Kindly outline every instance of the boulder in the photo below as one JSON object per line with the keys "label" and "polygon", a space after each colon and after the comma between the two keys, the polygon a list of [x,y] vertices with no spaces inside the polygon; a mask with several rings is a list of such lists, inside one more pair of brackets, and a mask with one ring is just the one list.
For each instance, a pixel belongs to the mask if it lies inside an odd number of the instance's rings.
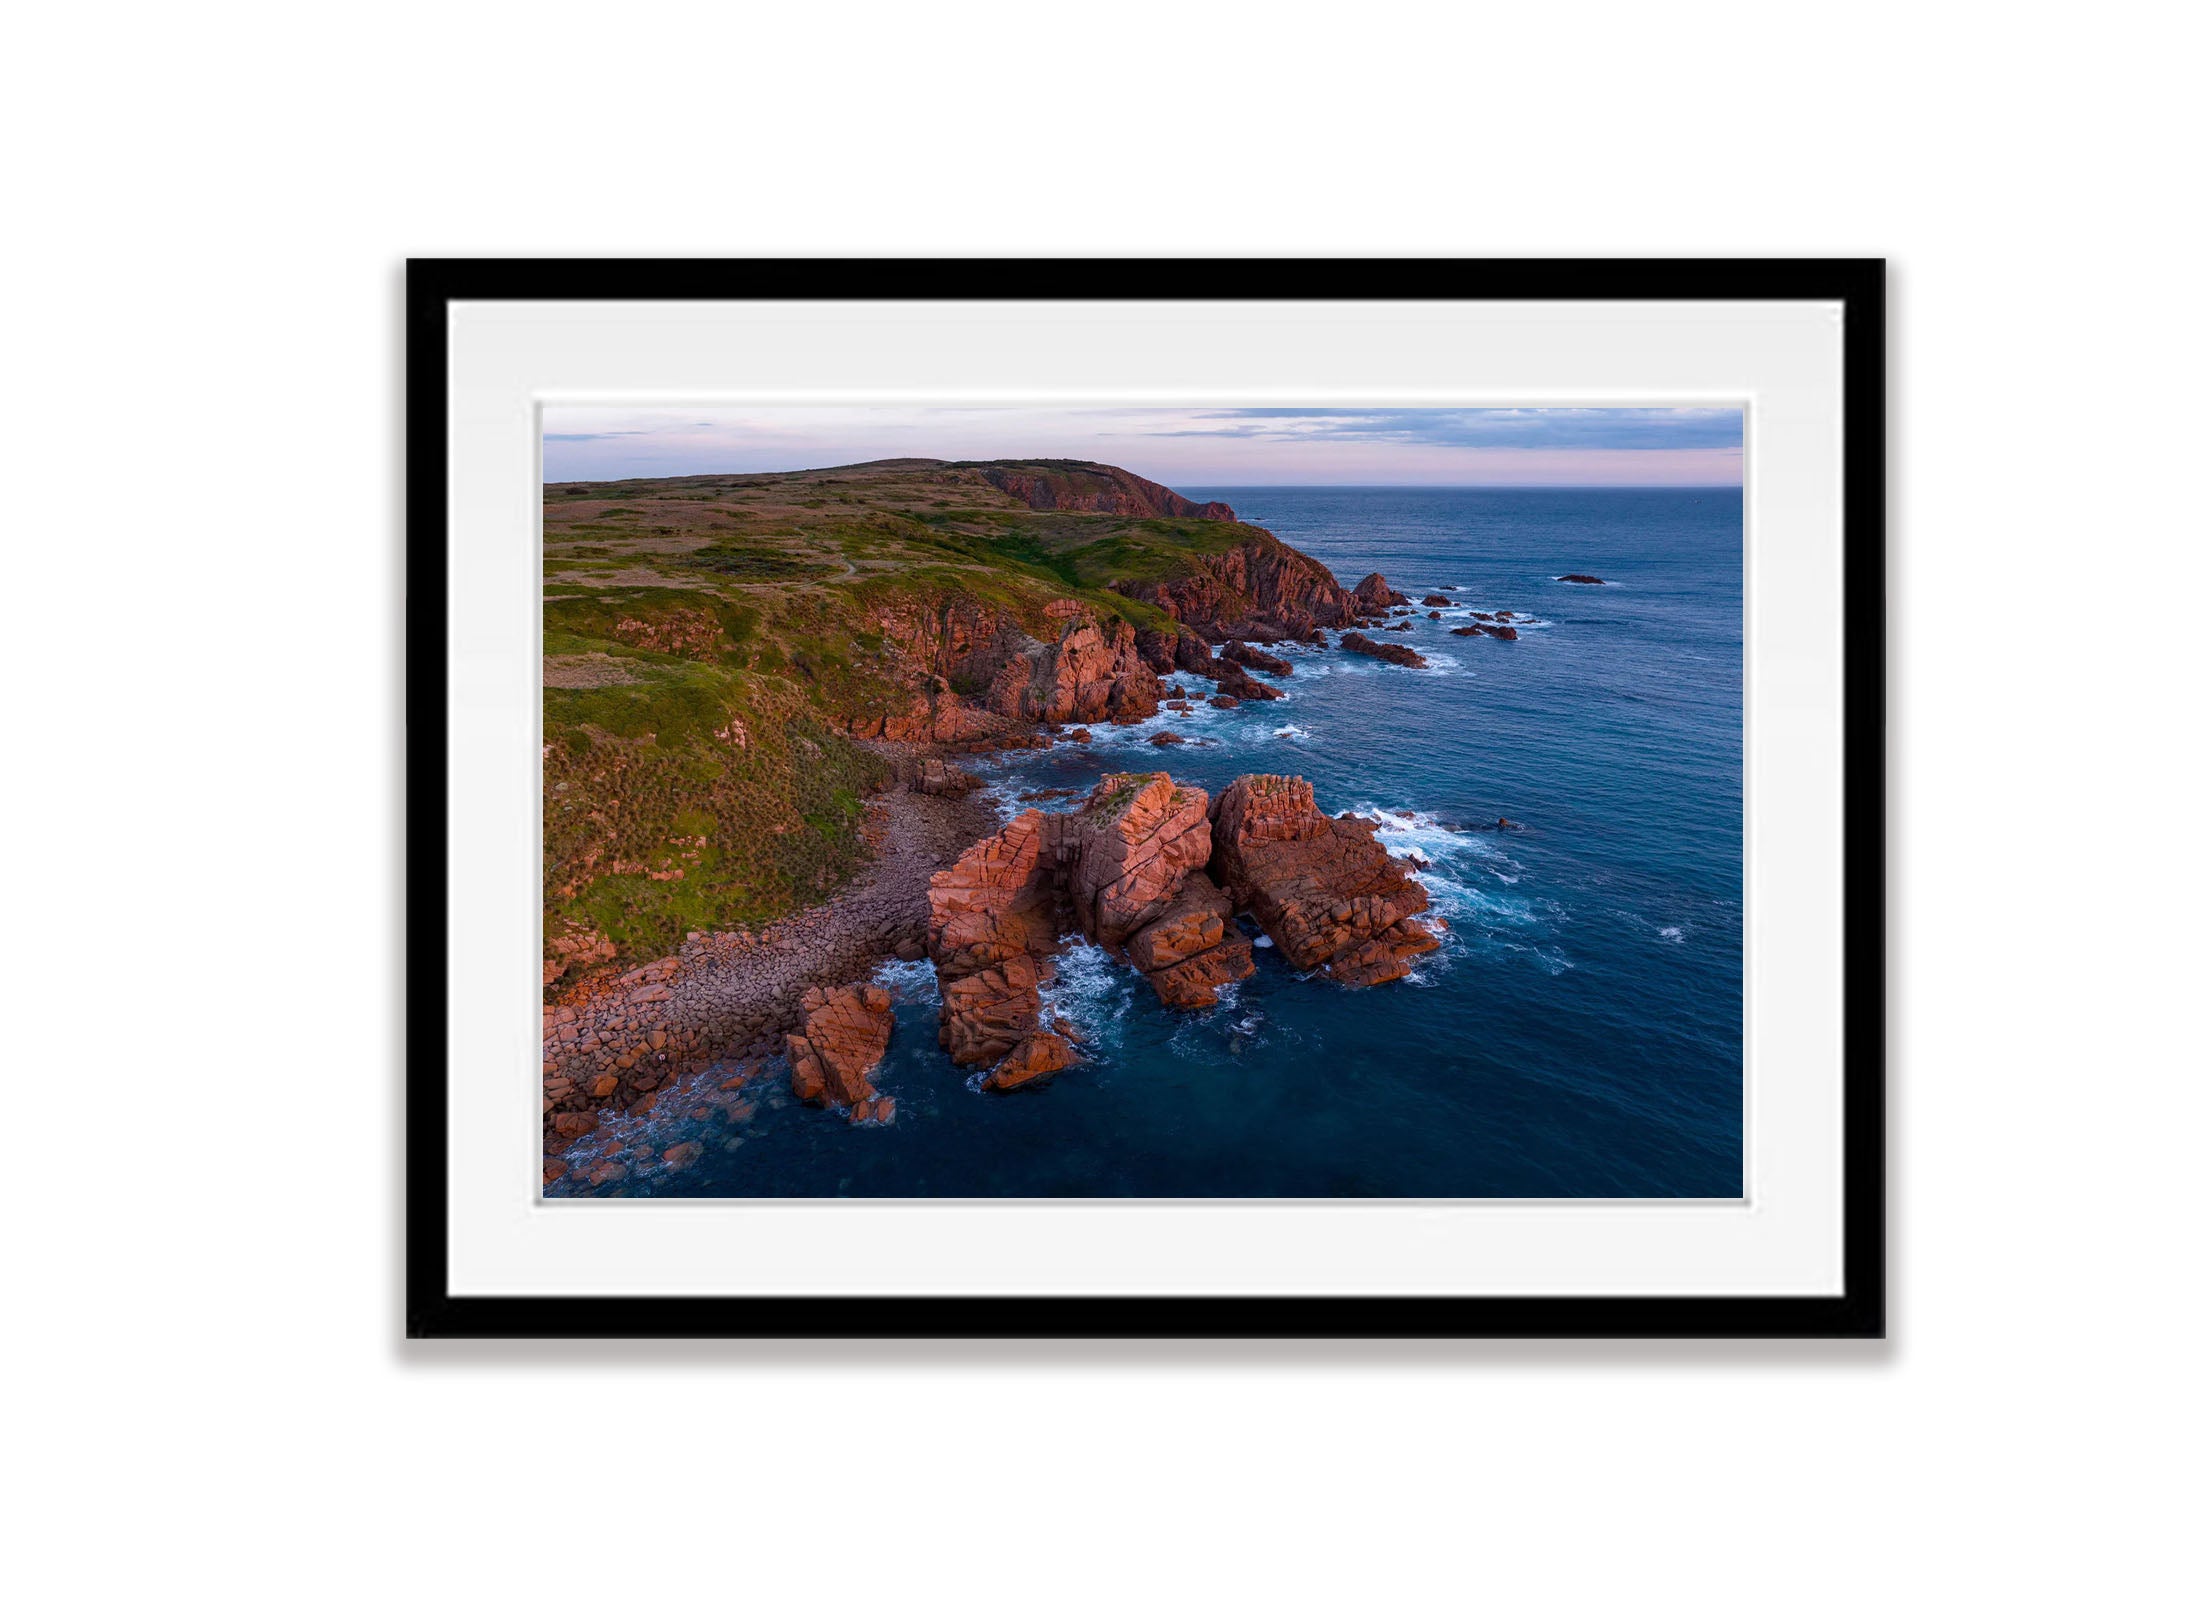
{"label": "boulder", "polygon": [[1428,663],[1420,654],[1407,646],[1378,642],[1357,631],[1344,633],[1339,642],[1343,649],[1412,668],[1426,668]]}
{"label": "boulder", "polygon": [[1431,607],[1442,607],[1450,604],[1441,594],[1428,594],[1423,597],[1422,604]]}
{"label": "boulder", "polygon": [[1428,906],[1427,893],[1374,839],[1375,823],[1355,817],[1330,818],[1315,805],[1311,783],[1302,778],[1252,774],[1235,780],[1213,803],[1213,872],[1217,882],[1250,911],[1287,960],[1302,970],[1326,966],[1339,981],[1357,986],[1401,977],[1413,957],[1434,946],[1426,929],[1415,923],[1391,934]]}
{"label": "boulder", "polygon": [[1212,697],[1210,704],[1219,709],[1236,709],[1243,703],[1236,697],[1226,693],[1218,693]]}
{"label": "boulder", "polygon": [[1519,638],[1518,630],[1510,625],[1500,624],[1492,624],[1484,628],[1485,633],[1500,640],[1515,641]]}
{"label": "boulder", "polygon": [[1078,1059],[1067,1041],[1052,1032],[1039,1032],[1022,1041],[984,1080],[984,1088],[1004,1092],[1016,1090],[1066,1069]]}
{"label": "boulder", "polygon": [[1164,730],[1151,736],[1148,742],[1159,747],[1164,747],[1181,745],[1186,742],[1182,736],[1172,731]]}
{"label": "boulder", "polygon": [[1477,636],[1483,634],[1484,630],[1480,624],[1470,624],[1450,629],[1451,633],[1456,636]]}
{"label": "boulder", "polygon": [[936,758],[930,758],[919,762],[911,777],[909,786],[915,791],[934,796],[959,797],[982,787],[985,780],[963,768]]}
{"label": "boulder", "polygon": [[1217,1003],[1216,987],[1250,978],[1254,969],[1251,942],[1240,934],[1232,933],[1212,947],[1170,966],[1156,968],[1146,974],[1159,999],[1166,1005],[1180,1009],[1199,1009]]}
{"label": "boulder", "polygon": [[1001,1060],[1037,1030],[1040,1012],[1039,982],[1041,974],[1037,961],[1020,956],[952,981],[942,976],[940,1043],[957,1065],[978,1065]]}
{"label": "boulder", "polygon": [[855,985],[824,989],[813,986],[801,996],[801,1031],[785,1036],[794,1092],[805,1101],[852,1105],[872,1099],[876,1093],[867,1076],[884,1056],[892,1031],[891,994],[876,985]]}

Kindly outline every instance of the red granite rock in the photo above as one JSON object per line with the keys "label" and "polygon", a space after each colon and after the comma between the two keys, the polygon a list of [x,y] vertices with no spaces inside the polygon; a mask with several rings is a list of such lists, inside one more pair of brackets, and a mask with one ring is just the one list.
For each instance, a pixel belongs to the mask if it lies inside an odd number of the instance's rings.
{"label": "red granite rock", "polygon": [[1050,874],[1062,819],[1029,809],[997,833],[968,848],[951,867],[933,875],[928,889],[929,921],[926,946],[943,981],[964,977],[1018,955],[1050,953],[1054,946],[1053,889]]}
{"label": "red granite rock", "polygon": [[1412,668],[1426,668],[1429,664],[1418,652],[1406,646],[1374,641],[1358,631],[1350,631],[1341,636],[1339,643],[1343,649]]}
{"label": "red granite rock", "polygon": [[1038,964],[1027,956],[1018,957],[950,981],[943,977],[940,1043],[957,1065],[985,1064],[1006,1056],[1037,1029],[1040,1010]]}
{"label": "red granite rock", "polygon": [[1013,1091],[1066,1069],[1078,1059],[1068,1042],[1052,1032],[1039,1032],[1022,1041],[984,1080],[984,1088],[997,1091]]}
{"label": "red granite rock", "polygon": [[1061,847],[1063,888],[1082,932],[1113,949],[1161,912],[1179,894],[1187,874],[1205,865],[1209,854],[1208,797],[1203,789],[1177,786],[1167,773],[1111,775],[1098,785],[1084,807],[1064,820]]}
{"label": "red granite rock", "polygon": [[1165,1004],[1178,1009],[1199,1009],[1217,1003],[1216,987],[1252,977],[1254,966],[1251,944],[1243,935],[1232,933],[1213,946],[1174,964],[1149,970],[1146,975],[1158,998]]}
{"label": "red granite rock", "polygon": [[812,987],[801,996],[802,1031],[785,1036],[794,1092],[805,1100],[853,1106],[876,1096],[867,1076],[883,1057],[892,1033],[891,996],[887,990],[874,985],[855,985],[826,989]]}
{"label": "red granite rock", "polygon": [[1412,957],[1434,946],[1418,923],[1388,938],[1381,937],[1428,907],[1427,892],[1374,840],[1375,823],[1355,817],[1330,818],[1316,806],[1311,785],[1303,778],[1253,774],[1237,779],[1214,801],[1212,874],[1257,920],[1289,962],[1302,969],[1326,966],[1342,981],[1361,985],[1401,977]]}

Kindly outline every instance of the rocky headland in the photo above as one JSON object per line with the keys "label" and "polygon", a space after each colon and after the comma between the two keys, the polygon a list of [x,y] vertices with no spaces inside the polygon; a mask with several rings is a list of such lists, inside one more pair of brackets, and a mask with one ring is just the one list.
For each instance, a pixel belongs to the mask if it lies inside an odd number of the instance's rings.
{"label": "rocky headland", "polygon": [[1377,573],[1347,591],[1326,567],[1234,513],[1100,463],[900,460],[813,472],[554,485],[545,492],[544,1136],[552,1158],[611,1113],[643,1110],[684,1072],[733,1063],[728,1093],[766,1072],[788,1074],[793,1094],[867,1121],[890,1120],[894,1105],[870,1079],[892,1036],[887,991],[867,982],[883,959],[931,957],[942,993],[941,1049],[1001,1090],[1034,1084],[1074,1063],[1077,1045],[1042,1002],[1049,961],[1067,937],[1092,941],[1139,970],[1165,1005],[1197,1009],[1253,970],[1248,918],[1294,963],[1355,984],[1395,978],[1424,946],[1417,889],[1360,824],[1324,817],[1282,779],[1242,779],[1214,797],[1160,773],[1108,778],[1073,813],[1028,812],[1002,829],[957,755],[1076,740],[1202,700],[1221,711],[1279,698],[1293,663],[1271,645],[1329,646],[1423,667],[1419,653],[1354,632],[1410,604]]}
{"label": "rocky headland", "polygon": [[545,887],[543,960],[546,1000],[570,1002],[619,969],[678,953],[688,932],[760,927],[838,892],[864,867],[864,805],[895,784],[894,751],[922,747],[944,755],[1029,746],[1097,724],[1133,725],[1157,712],[1169,674],[1208,679],[1220,709],[1281,698],[1291,663],[1263,647],[1284,641],[1313,646],[1397,598],[1377,574],[1348,592],[1324,566],[1218,502],[1194,502],[1114,466],[1068,461],[952,462],[907,459],[810,472],[552,485],[545,491],[544,686]]}

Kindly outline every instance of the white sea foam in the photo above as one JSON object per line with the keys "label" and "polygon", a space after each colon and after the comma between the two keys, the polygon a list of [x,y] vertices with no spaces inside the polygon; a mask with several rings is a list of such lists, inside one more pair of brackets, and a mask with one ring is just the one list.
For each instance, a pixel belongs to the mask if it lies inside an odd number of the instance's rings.
{"label": "white sea foam", "polygon": [[1288,737],[1302,740],[1310,740],[1313,736],[1309,730],[1293,723],[1288,723],[1271,730],[1271,737],[1282,738]]}
{"label": "white sea foam", "polygon": [[1669,926],[1658,929],[1659,937],[1672,942],[1679,943],[1685,941],[1685,930],[1678,926]]}
{"label": "white sea foam", "polygon": [[897,1002],[937,1000],[937,987],[934,969],[927,959],[890,959],[881,963],[872,973],[871,982],[890,991]]}
{"label": "white sea foam", "polygon": [[1042,1025],[1064,1019],[1085,1041],[1080,1051],[1088,1057],[1102,1054],[1119,1041],[1121,1025],[1133,1002],[1133,991],[1126,979],[1127,970],[1103,949],[1080,939],[1071,939],[1054,960],[1052,976],[1040,986]]}

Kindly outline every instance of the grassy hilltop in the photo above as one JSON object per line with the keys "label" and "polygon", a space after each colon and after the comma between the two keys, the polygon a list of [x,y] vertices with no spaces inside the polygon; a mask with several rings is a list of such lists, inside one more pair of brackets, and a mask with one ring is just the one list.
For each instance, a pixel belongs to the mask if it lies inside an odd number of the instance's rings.
{"label": "grassy hilltop", "polygon": [[[674,948],[687,930],[759,924],[828,895],[864,858],[862,797],[888,781],[888,763],[842,732],[906,706],[914,685],[937,680],[939,661],[916,661],[894,618],[979,614],[1051,639],[1065,598],[1152,632],[1177,633],[1171,615],[1121,590],[1165,583],[1266,534],[1114,468],[1060,461],[961,463],[903,460],[801,472],[548,485],[544,492],[545,974],[567,987],[593,967],[641,961]],[[983,692],[983,683],[954,681],[957,693]]]}

